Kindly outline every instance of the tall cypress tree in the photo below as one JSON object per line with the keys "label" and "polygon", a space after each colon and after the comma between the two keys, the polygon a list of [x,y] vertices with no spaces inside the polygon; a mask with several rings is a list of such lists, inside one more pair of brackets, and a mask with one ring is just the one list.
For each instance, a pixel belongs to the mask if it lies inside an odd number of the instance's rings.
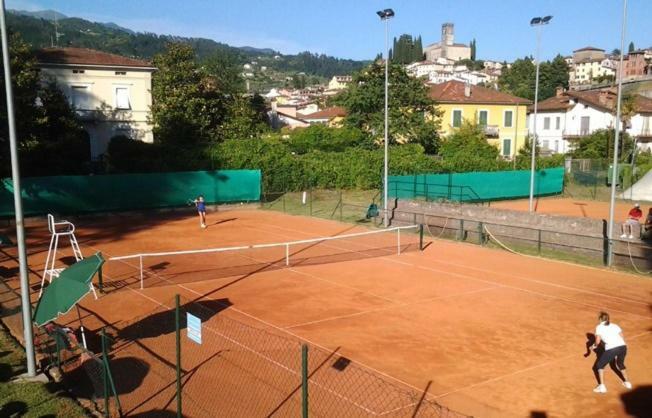
{"label": "tall cypress tree", "polygon": [[632,40],[629,45],[628,52],[631,53],[635,51],[635,46]]}
{"label": "tall cypress tree", "polygon": [[474,38],[471,42],[470,46],[471,48],[471,55],[470,59],[473,61],[477,60],[476,59],[476,39]]}
{"label": "tall cypress tree", "polygon": [[415,52],[413,58],[414,61],[421,61],[423,58],[423,53],[422,40],[421,35],[419,35],[416,41],[415,46]]}

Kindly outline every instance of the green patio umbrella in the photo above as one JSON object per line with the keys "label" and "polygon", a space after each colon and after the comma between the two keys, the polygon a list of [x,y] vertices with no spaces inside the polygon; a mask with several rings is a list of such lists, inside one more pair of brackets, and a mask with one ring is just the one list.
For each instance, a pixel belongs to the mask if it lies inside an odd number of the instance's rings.
{"label": "green patio umbrella", "polygon": [[10,238],[6,235],[0,234],[0,246],[14,246],[14,245]]}
{"label": "green patio umbrella", "polygon": [[96,273],[101,272],[101,268],[105,261],[99,252],[97,254],[79,261],[62,271],[59,276],[50,283],[45,289],[36,306],[33,317],[33,321],[37,326],[41,326],[68,312],[89,292],[95,292],[92,283],[92,279]]}

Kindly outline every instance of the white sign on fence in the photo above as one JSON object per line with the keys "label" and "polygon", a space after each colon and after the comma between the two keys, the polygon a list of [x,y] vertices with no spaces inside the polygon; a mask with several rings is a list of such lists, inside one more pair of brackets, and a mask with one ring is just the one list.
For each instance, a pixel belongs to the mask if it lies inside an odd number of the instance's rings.
{"label": "white sign on fence", "polygon": [[187,312],[187,337],[198,344],[202,344],[201,327],[201,320],[197,317]]}

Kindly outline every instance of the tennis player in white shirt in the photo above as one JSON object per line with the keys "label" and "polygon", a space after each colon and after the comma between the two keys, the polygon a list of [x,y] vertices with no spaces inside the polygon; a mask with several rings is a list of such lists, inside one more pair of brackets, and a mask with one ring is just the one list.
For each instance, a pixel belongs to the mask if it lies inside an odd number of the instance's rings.
{"label": "tennis player in white shirt", "polygon": [[604,367],[614,361],[617,368],[622,375],[623,380],[622,385],[631,390],[632,386],[629,381],[624,363],[627,352],[627,347],[623,337],[621,328],[616,324],[610,322],[609,314],[605,312],[600,312],[599,317],[600,322],[595,331],[596,339],[591,349],[596,349],[602,341],[605,346],[603,351],[592,368],[598,377],[598,385],[593,391],[597,393],[606,393],[607,389],[604,383]]}

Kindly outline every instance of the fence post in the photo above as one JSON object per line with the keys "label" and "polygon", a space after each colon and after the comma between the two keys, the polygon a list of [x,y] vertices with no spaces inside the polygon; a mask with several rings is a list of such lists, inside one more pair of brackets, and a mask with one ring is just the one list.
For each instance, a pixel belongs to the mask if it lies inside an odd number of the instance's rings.
{"label": "fence post", "polygon": [[304,343],[301,348],[301,361],[302,389],[302,418],[308,418],[308,354],[308,346]]}
{"label": "fence post", "polygon": [[101,335],[102,358],[103,374],[103,386],[104,408],[104,416],[109,418],[110,414],[109,407],[110,407],[109,402],[108,374],[108,369],[106,361],[107,359],[107,353],[105,337],[105,328],[102,326]]}
{"label": "fence post", "polygon": [[285,213],[286,211],[286,193],[288,192],[283,192],[282,197],[283,212]]}
{"label": "fence post", "polygon": [[480,245],[484,245],[484,239],[483,226],[483,222],[479,221],[481,222],[478,222],[478,235],[479,243]]}
{"label": "fence post", "polygon": [[309,202],[309,213],[311,217],[313,212],[312,203],[313,203],[312,201],[313,197],[312,192],[312,186],[309,190],[309,198],[308,196]]}
{"label": "fence post", "polygon": [[286,244],[285,247],[285,252],[286,266],[289,266],[289,244]]}
{"label": "fence post", "polygon": [[175,294],[175,319],[176,353],[176,389],[177,411],[177,418],[182,418],[182,404],[181,381],[181,338],[180,315],[180,298],[179,294]]}
{"label": "fence post", "polygon": [[428,188],[428,184],[426,180],[424,175],[424,187],[425,201],[428,202],[429,200]]}
{"label": "fence post", "polygon": [[423,242],[424,234],[424,226],[423,224],[419,224],[419,248],[422,252],[424,248]]}
{"label": "fence post", "polygon": [[608,225],[606,220],[602,220],[603,228],[603,264],[606,266],[610,265],[609,264],[609,253],[610,243],[608,231]]}
{"label": "fence post", "polygon": [[538,234],[537,243],[538,255],[542,254],[541,253],[541,242],[542,230],[540,229],[537,230]]}
{"label": "fence post", "polygon": [[463,241],[464,239],[464,219],[460,219],[460,223],[459,221],[460,226],[458,236],[458,240]]}
{"label": "fence post", "polygon": [[112,391],[115,398],[119,414],[119,416],[122,416],[122,411],[120,402],[119,398],[111,372],[107,346],[106,345],[106,338],[107,340],[106,332],[104,327],[102,327],[101,338],[102,342],[103,364],[104,373],[103,374],[104,381],[105,401],[105,412],[109,417],[109,397],[107,383],[107,379]]}
{"label": "fence post", "polygon": [[102,271],[103,269],[101,265],[98,271],[98,288],[101,294],[102,292],[103,294],[103,276]]}
{"label": "fence post", "polygon": [[340,200],[339,213],[339,217],[340,223],[343,219],[343,193],[341,189],[340,191],[340,197],[339,202]]}

